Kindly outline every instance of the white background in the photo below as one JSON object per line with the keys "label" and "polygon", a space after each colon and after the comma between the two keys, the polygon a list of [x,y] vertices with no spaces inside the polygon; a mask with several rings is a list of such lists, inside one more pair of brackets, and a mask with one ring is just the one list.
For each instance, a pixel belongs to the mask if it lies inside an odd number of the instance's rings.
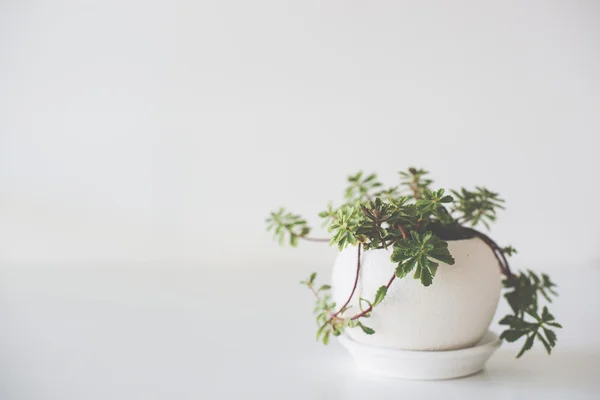
{"label": "white background", "polygon": [[328,1],[100,1],[2,1],[0,13],[0,261],[13,265],[80,265],[109,262],[219,266],[320,263],[325,253],[312,247],[290,252],[275,249],[264,231],[264,216],[281,204],[319,224],[316,214],[328,200],[340,200],[346,175],[356,170],[377,171],[388,184],[396,183],[396,171],[414,165],[431,170],[440,187],[485,185],[506,197],[508,206],[493,231],[495,239],[520,249],[519,261],[528,266],[577,265],[576,261],[599,263],[600,218],[597,213],[600,115],[600,3],[591,1],[466,2]]}
{"label": "white background", "polygon": [[[449,398],[597,398],[600,355],[597,282],[600,270],[600,219],[597,205],[600,139],[600,3],[592,1],[454,1],[450,2],[352,1],[25,1],[0,0],[0,355],[1,399],[155,399],[213,398],[334,399],[411,397]],[[396,184],[398,171],[413,165],[431,170],[441,188],[483,185],[504,195],[508,207],[492,230],[493,238],[520,249],[513,266],[551,272],[560,285],[561,297],[553,309],[564,326],[555,355],[548,359],[538,348],[526,359],[514,363],[515,346],[503,345],[484,374],[461,381],[428,384],[358,379],[351,373],[349,356],[335,343],[327,349],[316,346],[310,312],[311,296],[296,283],[313,269],[327,274],[336,251],[317,244],[303,244],[296,250],[278,248],[264,231],[264,219],[270,210],[284,205],[318,225],[316,214],[330,200],[340,200],[346,175],[360,169],[379,172],[385,183]]]}

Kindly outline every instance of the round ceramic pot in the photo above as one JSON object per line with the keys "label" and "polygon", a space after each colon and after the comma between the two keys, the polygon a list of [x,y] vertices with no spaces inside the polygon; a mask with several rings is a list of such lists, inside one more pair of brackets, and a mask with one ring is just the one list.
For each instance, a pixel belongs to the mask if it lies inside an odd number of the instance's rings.
{"label": "round ceramic pot", "polygon": [[[359,328],[346,329],[346,333],[354,342],[376,347],[410,350],[452,350],[470,347],[477,343],[487,331],[496,310],[501,291],[501,275],[498,263],[491,249],[479,238],[448,241],[448,248],[455,260],[455,265],[440,263],[432,284],[425,288],[418,279],[412,279],[412,273],[401,279],[396,278],[389,289],[384,301],[375,307],[369,318],[364,320],[364,324],[374,329],[376,334],[367,335]],[[350,303],[352,307],[347,314],[356,313],[359,309],[358,300],[359,296],[372,301],[378,288],[388,282],[397,265],[390,261],[392,248],[364,251],[361,255],[361,268],[356,291]],[[352,290],[356,274],[357,247],[349,247],[339,253],[333,268],[332,291],[334,301],[339,305],[344,304]]]}

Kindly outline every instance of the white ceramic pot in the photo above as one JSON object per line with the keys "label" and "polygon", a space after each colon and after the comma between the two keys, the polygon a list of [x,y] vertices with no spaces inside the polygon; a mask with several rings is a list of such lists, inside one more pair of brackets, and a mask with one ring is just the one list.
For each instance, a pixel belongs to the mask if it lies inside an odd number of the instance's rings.
{"label": "white ceramic pot", "polygon": [[[432,284],[425,288],[419,280],[413,279],[411,274],[404,278],[394,280],[384,301],[376,307],[364,324],[376,330],[374,335],[366,335],[360,328],[346,329],[348,336],[357,343],[377,347],[408,350],[450,350],[471,347],[480,340],[487,331],[496,310],[501,290],[501,275],[498,263],[491,249],[478,238],[448,241],[450,252],[456,261],[454,265],[440,264]],[[361,258],[361,268],[357,288],[350,304],[352,308],[347,312],[349,316],[359,311],[358,302],[359,295],[369,300],[373,299],[378,288],[386,284],[397,266],[390,261],[391,249],[363,251]],[[349,247],[340,252],[334,264],[332,284],[333,297],[338,306],[344,304],[351,292],[356,274],[357,247]]]}

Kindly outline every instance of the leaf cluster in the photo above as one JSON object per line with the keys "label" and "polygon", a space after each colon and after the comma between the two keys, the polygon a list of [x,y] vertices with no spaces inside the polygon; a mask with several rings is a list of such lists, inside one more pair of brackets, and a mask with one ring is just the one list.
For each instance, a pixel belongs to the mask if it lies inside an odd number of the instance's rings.
{"label": "leaf cluster", "polygon": [[418,220],[418,215],[416,206],[411,204],[407,204],[408,197],[401,197],[395,200],[383,201],[380,197],[365,204],[360,207],[362,218],[356,230],[359,239],[363,244],[366,250],[374,248],[385,248],[403,238],[400,227],[407,227],[416,225]]}
{"label": "leaf cluster", "polygon": [[[338,336],[342,334],[346,328],[353,328],[358,327],[365,333],[370,335],[376,333],[373,329],[365,325],[361,319],[368,318],[370,313],[365,313],[358,318],[346,317],[342,315],[351,307],[347,306],[335,312],[336,303],[332,301],[330,291],[331,287],[328,285],[321,285],[317,290],[315,283],[316,273],[313,272],[307,280],[301,281],[301,284],[305,285],[316,295],[316,303],[313,311],[316,316],[317,330],[316,339],[326,345],[329,343],[331,336]],[[382,302],[388,289],[384,286],[378,290],[374,300],[371,302],[361,297],[358,304],[367,302],[371,310],[376,305]]]}
{"label": "leaf cluster", "polygon": [[466,223],[475,226],[480,222],[489,229],[489,223],[496,221],[496,209],[504,209],[504,200],[500,198],[498,193],[491,192],[485,188],[478,186],[472,191],[463,188],[459,191],[451,191],[457,200],[454,204],[453,212],[458,213],[461,223]]}
{"label": "leaf cluster", "polygon": [[344,195],[345,199],[351,204],[370,200],[371,198],[370,192],[377,188],[381,187],[382,185],[377,179],[377,175],[373,173],[363,177],[363,172],[360,171],[355,174],[348,177],[347,179],[349,184],[345,191]]}
{"label": "leaf cluster", "polygon": [[448,210],[444,204],[452,203],[453,197],[449,195],[444,195],[445,191],[443,188],[436,191],[432,191],[428,189],[423,189],[421,197],[415,203],[418,213],[420,219],[426,221],[438,221],[443,224],[452,224],[454,221]]}
{"label": "leaf cluster", "polygon": [[508,315],[499,322],[500,325],[507,325],[509,328],[503,332],[500,337],[509,342],[514,342],[524,337],[525,341],[516,358],[521,357],[525,351],[530,350],[533,346],[535,339],[539,340],[545,348],[548,354],[551,354],[552,349],[556,346],[557,338],[556,333],[549,327],[559,328],[563,328],[556,320],[545,305],[540,316],[535,310],[526,310],[525,313],[535,321],[529,322],[515,315]]}
{"label": "leaf cluster", "polygon": [[412,231],[410,237],[405,240],[398,241],[394,246],[393,252],[391,256],[391,261],[398,264],[395,271],[395,275],[399,278],[402,278],[414,271],[413,277],[420,280],[423,285],[427,286],[431,285],[439,264],[431,260],[434,259],[453,266],[455,261],[448,251],[448,246],[447,242],[443,241],[429,231],[422,234]]}
{"label": "leaf cluster", "polygon": [[507,329],[500,335],[502,339],[512,342],[524,337],[525,341],[517,358],[532,347],[536,339],[542,343],[549,354],[556,343],[556,334],[548,327],[560,328],[562,327],[548,310],[547,306],[543,307],[540,315],[539,304],[541,297],[550,303],[553,297],[557,296],[556,285],[546,273],[540,276],[529,270],[503,280],[503,286],[508,290],[504,295],[514,314],[505,316],[500,322],[501,325],[508,325]]}
{"label": "leaf cluster", "polygon": [[330,240],[330,245],[337,245],[340,251],[349,245],[353,245],[357,243],[357,231],[363,221],[362,216],[358,208],[350,206],[345,206],[338,209],[329,227],[329,231],[333,233]]}
{"label": "leaf cluster", "polygon": [[271,212],[269,217],[266,219],[267,227],[267,231],[272,231],[275,239],[281,244],[288,240],[291,246],[297,246],[298,238],[305,237],[310,233],[311,229],[308,225],[306,220],[299,215],[286,212],[284,208],[281,208],[277,211]]}
{"label": "leaf cluster", "polygon": [[429,188],[433,181],[434,180],[424,177],[430,173],[423,169],[418,169],[413,167],[409,167],[408,171],[400,171],[399,174],[401,178],[401,185],[410,189],[414,198],[418,199],[422,197],[424,190]]}
{"label": "leaf cluster", "polygon": [[[514,276],[505,258],[518,253],[512,246],[500,247],[488,236],[472,228],[481,224],[487,227],[497,219],[497,210],[504,209],[504,201],[498,194],[480,186],[471,189],[450,190],[451,195],[443,189],[432,189],[433,182],[427,170],[410,168],[400,172],[400,183],[385,189],[375,174],[365,174],[361,171],[348,177],[343,203],[337,207],[330,203],[319,215],[330,234],[328,239],[309,238],[311,229],[306,220],[299,215],[280,209],[271,213],[267,221],[267,228],[281,244],[286,243],[296,246],[299,239],[325,241],[341,250],[350,246],[358,246],[366,251],[392,248],[390,259],[396,266],[393,278],[404,278],[411,275],[425,286],[432,285],[440,262],[453,266],[454,262],[445,240],[460,239],[478,236],[492,249],[506,277],[504,281],[505,297],[513,312],[499,322],[508,327],[501,335],[507,341],[526,340],[518,357],[532,347],[536,340],[540,341],[549,353],[556,343],[556,334],[549,328],[561,328],[546,307],[539,309],[540,300],[550,301],[556,294],[555,285],[545,273],[540,276],[529,270]],[[336,304],[332,301],[328,285],[315,286],[315,273],[303,283],[317,296],[315,311],[318,328],[317,339],[327,344],[331,336],[339,335],[347,328],[360,328],[367,334],[373,334],[374,330],[364,324],[374,308],[383,301],[390,283],[380,287],[374,299],[359,298],[360,312],[351,317],[347,317],[349,305],[335,311]]]}
{"label": "leaf cluster", "polygon": [[540,297],[542,297],[548,302],[552,302],[552,298],[558,295],[555,289],[556,285],[547,274],[544,273],[539,276],[530,269],[515,276],[505,279],[503,282],[504,287],[509,290],[505,295],[506,300],[515,314],[522,317],[528,310],[532,309],[537,310]]}

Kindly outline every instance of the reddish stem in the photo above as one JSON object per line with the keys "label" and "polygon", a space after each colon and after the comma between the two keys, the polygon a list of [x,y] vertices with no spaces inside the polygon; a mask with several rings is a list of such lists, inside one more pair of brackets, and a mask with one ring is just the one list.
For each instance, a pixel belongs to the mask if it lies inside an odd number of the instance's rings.
{"label": "reddish stem", "polygon": [[[360,313],[355,315],[356,316],[351,317],[351,320],[355,320],[361,317],[362,317],[372,311],[373,307],[372,303],[369,307]],[[393,274],[386,285],[386,289],[390,289],[389,288],[396,277],[396,276],[397,275]]]}
{"label": "reddish stem", "polygon": [[400,231],[403,237],[403,239],[406,239],[407,237],[406,231],[404,229],[401,225],[397,225],[397,227]]}
{"label": "reddish stem", "polygon": [[[321,301],[321,298],[318,293],[314,288],[312,285],[310,285],[308,286],[317,299],[317,300]],[[333,318],[335,316],[328,310],[326,310],[329,315]],[[330,319],[328,322],[329,323]]]}
{"label": "reddish stem", "polygon": [[471,233],[485,242],[492,250],[500,266],[502,273],[509,279],[515,278],[511,270],[508,262],[500,247],[488,236],[474,229],[470,228],[463,227],[463,229]]}
{"label": "reddish stem", "polygon": [[420,218],[417,222],[415,229],[418,231],[420,228],[422,224],[423,220],[421,219]]}
{"label": "reddish stem", "polygon": [[345,303],[337,312],[333,314],[333,317],[337,317],[347,306],[350,302],[356,290],[359,278],[360,273],[360,269],[361,263],[360,264],[361,250],[361,243],[359,243],[358,246],[358,250],[357,265],[355,279],[353,287],[350,295]]}

